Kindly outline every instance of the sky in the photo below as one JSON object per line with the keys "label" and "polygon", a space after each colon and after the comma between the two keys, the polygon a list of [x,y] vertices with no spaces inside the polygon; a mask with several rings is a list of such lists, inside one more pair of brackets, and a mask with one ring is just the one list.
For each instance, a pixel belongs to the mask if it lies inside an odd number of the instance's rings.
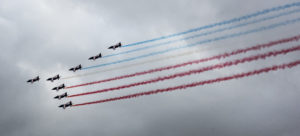
{"label": "sky", "polygon": [[[50,89],[63,83],[69,86],[104,79],[117,76],[180,63],[211,56],[230,51],[293,36],[299,35],[300,22],[263,31],[174,51],[163,54],[112,65],[74,72],[68,71],[69,68],[81,64],[86,67],[103,64],[193,43],[226,35],[241,32],[300,17],[299,12],[222,32],[136,52],[89,61],[88,58],[101,52],[104,56],[144,47],[150,47],[156,44],[236,25],[247,21],[238,22],[155,42],[112,50],[106,48],[121,41],[124,45],[176,33],[241,16],[270,8],[295,2],[297,0],[254,0],[250,1],[228,0],[131,0],[124,1],[103,0],[0,0],[0,62],[1,66],[0,77],[0,136],[55,136],[59,135],[70,136],[93,136],[97,135],[110,136],[130,136],[134,135],[147,136],[178,136],[187,135],[230,136],[235,135],[254,136],[298,136],[300,132],[300,110],[298,104],[300,102],[299,67],[271,72],[259,75],[176,91],[106,103],[60,109],[58,106],[71,100],[75,104],[103,99],[206,80],[230,75],[294,61],[300,58],[299,51],[234,66],[202,73],[107,93],[56,100],[52,98],[67,91],[70,95],[128,84],[198,68],[270,51],[296,46],[300,41],[292,42],[258,51],[242,54],[227,58],[131,78],[72,89],[66,89],[56,92]],[[91,75],[60,80],[52,83],[45,80],[59,73],[62,77],[69,77],[92,72],[96,73]],[[252,19],[258,19],[294,10],[300,7],[294,7],[287,9],[266,14]],[[161,60],[161,58],[195,50],[202,50],[197,53]],[[39,82],[31,84],[25,82],[38,75],[42,78]],[[154,59],[158,61],[136,65]]]}

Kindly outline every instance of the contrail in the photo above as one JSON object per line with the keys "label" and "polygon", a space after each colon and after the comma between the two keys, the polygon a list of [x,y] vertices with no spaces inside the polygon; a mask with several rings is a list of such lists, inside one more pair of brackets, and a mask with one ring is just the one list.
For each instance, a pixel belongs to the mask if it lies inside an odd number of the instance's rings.
{"label": "contrail", "polygon": [[218,64],[205,67],[197,69],[187,71],[178,73],[171,75],[156,78],[144,81],[134,83],[120,86],[115,87],[96,91],[83,93],[71,95],[67,97],[76,97],[85,95],[89,95],[93,94],[100,93],[117,90],[134,87],[144,85],[153,83],[161,81],[168,80],[180,77],[187,76],[194,74],[198,74],[204,72],[216,69],[221,69],[223,68],[232,66],[237,65],[248,62],[256,61],[260,59],[265,59],[268,57],[274,57],[278,55],[284,55],[291,52],[298,51],[300,50],[300,45],[297,46],[285,49],[275,51],[267,52],[269,53],[259,54],[254,56],[246,57],[241,59],[237,59],[233,61],[228,61],[224,63],[220,63]]}
{"label": "contrail", "polygon": [[[106,82],[128,78],[141,75],[148,74],[161,71],[168,70],[172,68],[173,69],[186,66],[188,65],[197,64],[213,60],[220,59],[243,53],[250,52],[248,51],[260,50],[264,48],[268,48],[276,45],[280,45],[286,43],[294,41],[298,41],[300,39],[300,35],[296,35],[298,36],[295,36],[278,40],[269,42],[270,43],[261,44],[253,46],[247,48],[239,49],[229,52],[225,52],[225,53],[210,57],[199,59],[174,65],[157,68],[131,74],[124,75],[120,76],[92,82],[66,87],[66,89],[79,87],[84,86]],[[193,51],[190,51],[185,53],[177,55],[168,56],[165,58],[158,58],[161,59],[168,59],[173,57],[177,57],[190,54],[191,53],[193,53]],[[124,66],[120,67],[119,67],[111,69],[110,70],[118,69],[120,68],[124,68]],[[78,76],[74,76],[71,78],[75,77],[84,76],[86,75],[76,75]],[[147,60],[146,62],[138,63],[138,66],[139,65],[145,63],[147,63]],[[137,65],[137,64],[132,64],[127,66],[132,66]],[[97,72],[93,72],[91,73],[86,73],[89,74],[94,74]],[[151,63],[154,60],[150,60]]]}
{"label": "contrail", "polygon": [[296,60],[298,61],[291,62],[286,64],[276,65],[269,67],[264,68],[243,73],[241,73],[229,76],[217,78],[215,79],[202,81],[198,82],[194,82],[194,83],[177,86],[161,89],[154,90],[145,92],[137,93],[129,95],[121,96],[122,97],[117,97],[106,99],[90,102],[89,102],[78,104],[73,105],[74,107],[78,106],[82,106],[86,105],[103,103],[108,102],[121,100],[126,99],[130,99],[142,96],[157,94],[157,93],[170,92],[172,91],[185,89],[198,86],[202,86],[207,84],[211,84],[225,81],[230,80],[243,78],[251,76],[258,75],[263,73],[267,73],[272,71],[283,70],[287,68],[292,68],[297,66],[300,64],[300,60]]}
{"label": "contrail", "polygon": [[235,18],[221,22],[200,27],[192,29],[186,31],[173,34],[156,38],[139,42],[129,44],[122,46],[125,47],[129,47],[138,45],[152,42],[157,41],[174,37],[186,34],[203,30],[215,27],[220,26],[237,22],[244,20],[246,20],[259,16],[270,13],[276,11],[278,11],[294,7],[296,7],[300,6],[300,2],[294,2],[296,3],[292,3],[275,7],[268,9],[267,9],[250,14]]}
{"label": "contrail", "polygon": [[145,64],[153,62],[156,62],[169,59],[176,58],[184,56],[191,55],[197,53],[198,53],[211,49],[215,49],[220,47],[207,46],[199,49],[186,51],[184,52],[173,55],[170,55],[159,58],[155,58],[155,59],[148,60],[141,62],[134,63],[129,65],[125,65],[117,67],[107,69],[98,71],[85,73],[83,74],[79,74],[71,76],[67,76],[63,78],[61,78],[62,80],[75,78],[80,77],[82,77],[96,74],[101,73],[112,71],[116,70],[123,69],[136,66]]}
{"label": "contrail", "polygon": [[279,23],[272,24],[267,26],[264,26],[259,28],[253,29],[246,31],[232,34],[219,37],[202,41],[197,42],[192,44],[190,44],[183,46],[170,48],[162,51],[154,52],[147,54],[131,58],[121,60],[113,62],[106,63],[98,65],[82,68],[82,70],[85,70],[95,68],[102,67],[110,65],[122,63],[144,58],[152,56],[154,56],[177,50],[195,46],[209,43],[226,39],[237,37],[263,31],[273,29],[278,27],[292,24],[300,21],[300,18],[296,18],[296,19],[284,21]]}
{"label": "contrail", "polygon": [[295,13],[300,12],[300,9],[294,9],[296,10],[289,11],[282,13],[277,14],[272,16],[266,17],[259,19],[254,20],[252,21],[239,24],[233,26],[225,27],[227,28],[222,28],[215,30],[198,34],[184,38],[168,41],[161,43],[156,44],[141,48],[131,50],[123,52],[113,54],[104,56],[102,57],[104,58],[126,54],[131,53],[148,49],[162,46],[172,44],[178,42],[187,40],[197,38],[204,36],[207,36],[213,34],[222,32],[227,31],[241,27],[249,25],[258,23],[269,20],[279,18],[279,17],[289,15]]}

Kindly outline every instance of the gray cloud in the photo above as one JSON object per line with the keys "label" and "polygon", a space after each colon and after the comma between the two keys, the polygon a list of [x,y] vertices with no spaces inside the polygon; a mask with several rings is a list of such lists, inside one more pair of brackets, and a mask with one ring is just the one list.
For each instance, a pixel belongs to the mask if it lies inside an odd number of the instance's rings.
{"label": "gray cloud", "polygon": [[[130,43],[186,30],[234,17],[294,1],[246,1],[230,0],[224,1],[210,0],[202,1],[194,0],[178,1],[171,0],[157,1],[137,0],[125,1],[94,0],[78,1],[43,1],[37,0],[19,1],[1,0],[0,5],[0,47],[2,52],[0,56],[1,69],[0,74],[0,135],[9,136],[26,135],[30,136],[41,135],[51,136],[56,135],[92,135],[143,135],[147,136],[162,135],[166,136],[187,135],[228,135],[291,136],[299,135],[300,122],[299,97],[299,67],[283,71],[273,72],[259,76],[188,89],[184,91],[178,91],[133,99],[75,108],[64,111],[56,107],[60,104],[69,100],[56,101],[52,99],[57,93],[49,90],[54,86],[64,82],[68,85],[97,80],[122,74],[130,73],[163,65],[174,64],[195,58],[220,53],[224,51],[265,42],[279,38],[291,36],[298,34],[299,24],[283,27],[268,31],[209,44],[209,46],[218,47],[196,55],[163,61],[107,73],[103,73],[92,76],[56,82],[52,84],[45,82],[45,78],[59,73],[63,75],[72,75],[67,69],[80,63],[86,66],[103,63],[131,56],[132,54],[100,60],[95,62],[89,62],[87,58],[100,52],[107,54],[113,53],[105,49],[110,45],[120,41]],[[128,94],[213,78],[298,59],[300,57],[299,53],[293,53],[285,56],[257,62],[191,76],[144,86],[98,95],[72,99],[74,103],[77,103]],[[98,85],[75,89],[69,92],[75,93],[100,89],[129,83],[186,70],[186,68],[175,70]],[[234,30],[232,32],[237,32],[300,16],[296,14],[267,22]],[[34,77],[37,73],[43,78],[39,83],[31,85],[24,82],[28,79]],[[253,54],[254,52],[227,59],[228,60]],[[223,32],[209,37],[220,36],[231,32]],[[189,67],[194,68],[210,64],[206,63]],[[125,65],[122,64],[108,67],[106,69]],[[284,47],[275,47],[267,50],[279,49]],[[199,39],[184,42],[191,43]],[[292,46],[297,44],[292,43],[285,46]]]}

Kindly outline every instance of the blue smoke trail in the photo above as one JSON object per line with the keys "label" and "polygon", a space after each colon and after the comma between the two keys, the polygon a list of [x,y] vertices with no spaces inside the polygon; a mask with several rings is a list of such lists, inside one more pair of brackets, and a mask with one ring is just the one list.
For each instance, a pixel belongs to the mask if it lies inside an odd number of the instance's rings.
{"label": "blue smoke trail", "polygon": [[295,13],[300,12],[300,9],[295,9],[297,10],[294,10],[282,13],[268,17],[263,18],[251,21],[251,22],[244,23],[233,26],[227,27],[228,28],[223,28],[212,31],[199,34],[188,37],[175,40],[168,41],[166,42],[160,43],[150,46],[145,47],[132,50],[118,53],[113,54],[109,55],[103,56],[103,58],[106,58],[119,55],[126,54],[130,53],[147,49],[161,46],[166,45],[167,45],[181,41],[186,40],[187,40],[200,37],[209,35],[225,31],[230,30],[241,27],[249,25],[258,23],[269,20],[277,18]]}
{"label": "blue smoke trail", "polygon": [[171,48],[161,51],[151,53],[144,55],[139,56],[127,59],[117,61],[103,64],[92,66],[84,68],[82,69],[85,70],[100,67],[116,64],[130,61],[148,57],[166,53],[172,51],[174,51],[180,49],[191,47],[198,45],[205,44],[221,40],[237,37],[253,33],[259,32],[276,28],[282,26],[293,24],[300,21],[300,18],[296,18],[298,19],[289,20],[282,22],[258,28],[242,32],[232,34],[219,37],[207,40],[200,41],[192,44],[190,44],[183,46]]}
{"label": "blue smoke trail", "polygon": [[197,28],[192,29],[182,32],[169,35],[156,38],[149,40],[147,40],[130,44],[128,44],[121,47],[127,47],[134,46],[138,45],[152,42],[165,39],[182,35],[206,29],[211,28],[218,26],[220,26],[232,23],[242,21],[240,20],[245,20],[262,15],[275,11],[277,11],[293,7],[297,7],[300,6],[300,2],[296,2],[294,3],[288,4],[263,10],[255,13],[243,16],[235,18],[225,21],[209,25],[204,26]]}

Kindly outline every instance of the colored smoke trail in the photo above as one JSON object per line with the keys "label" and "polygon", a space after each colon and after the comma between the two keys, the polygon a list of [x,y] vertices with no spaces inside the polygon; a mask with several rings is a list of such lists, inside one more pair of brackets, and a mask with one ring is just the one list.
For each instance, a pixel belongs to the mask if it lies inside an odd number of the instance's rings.
{"label": "colored smoke trail", "polygon": [[[294,41],[298,41],[300,39],[300,35],[297,35],[297,36],[281,39],[276,41],[272,41],[268,43],[256,45],[251,47],[240,49],[235,50],[231,52],[226,52],[222,54],[206,58],[199,59],[174,65],[157,68],[131,74],[124,75],[107,79],[82,84],[66,87],[66,89],[73,88],[90,85],[97,84],[105,82],[113,81],[114,80],[118,80],[131,77],[143,75],[166,70],[173,69],[186,66],[188,65],[197,64],[213,60],[220,59],[243,53],[249,52],[250,51],[259,50],[264,48],[268,48],[276,45],[280,45],[286,43]],[[189,52],[185,53],[181,55],[187,55]],[[168,58],[171,57],[173,56],[168,56]],[[94,74],[92,73],[87,73],[90,74]],[[135,65],[131,65],[129,66],[133,66]],[[119,68],[123,68],[125,67],[121,67]],[[152,61],[154,60],[149,60]],[[146,62],[141,62],[144,63]]]}
{"label": "colored smoke trail", "polygon": [[223,68],[232,66],[237,65],[248,62],[256,61],[260,59],[265,59],[268,57],[274,57],[278,55],[284,55],[291,52],[298,51],[300,50],[300,45],[293,47],[276,51],[272,51],[267,53],[255,55],[255,56],[246,57],[241,59],[237,59],[233,61],[228,61],[224,63],[220,63],[218,64],[205,67],[197,69],[191,70],[184,72],[177,73],[172,75],[161,77],[156,78],[148,80],[120,86],[96,91],[83,93],[71,95],[67,97],[75,97],[100,93],[117,90],[134,87],[144,85],[153,83],[166,80],[174,79],[179,77],[188,76],[193,74],[197,74],[208,71],[217,69],[221,69]]}
{"label": "colored smoke trail", "polygon": [[213,24],[204,26],[197,28],[192,29],[182,32],[169,35],[156,38],[139,42],[134,43],[125,45],[122,47],[129,47],[138,45],[148,43],[157,41],[174,37],[186,34],[203,30],[215,27],[220,26],[237,22],[244,20],[246,20],[262,15],[270,13],[276,11],[278,11],[286,9],[293,7],[297,7],[300,6],[300,2],[296,2],[294,3],[288,4],[263,10],[258,12],[243,16],[231,19],[226,21],[220,22]]}
{"label": "colored smoke trail", "polygon": [[104,56],[102,57],[104,58],[126,54],[131,53],[148,49],[162,46],[172,44],[178,42],[187,40],[197,38],[204,36],[212,35],[213,34],[222,32],[227,31],[241,27],[242,27],[253,24],[260,23],[264,21],[265,21],[278,18],[282,16],[284,16],[299,12],[300,12],[300,9],[294,9],[296,10],[289,11],[282,13],[277,14],[272,16],[266,17],[259,19],[254,20],[252,21],[239,24],[233,26],[225,27],[227,28],[222,28],[215,30],[203,33],[198,34],[184,38],[168,41],[161,43],[160,43],[145,47],[131,50],[123,52],[113,54]]}
{"label": "colored smoke trail", "polygon": [[90,102],[89,102],[78,104],[73,105],[74,107],[78,106],[82,106],[86,105],[103,103],[108,102],[121,100],[126,99],[130,99],[142,96],[151,95],[166,92],[170,92],[172,91],[185,89],[193,87],[216,83],[225,81],[230,80],[243,78],[252,76],[257,75],[259,75],[263,73],[267,73],[272,71],[283,70],[287,68],[292,68],[297,66],[300,64],[300,60],[296,60],[298,61],[291,62],[286,64],[276,65],[269,67],[264,68],[243,73],[233,75],[224,77],[217,78],[215,79],[197,82],[194,82],[194,83],[177,86],[161,89],[154,90],[145,92],[137,93],[129,95],[101,100]]}
{"label": "colored smoke trail", "polygon": [[193,50],[177,54],[163,57],[161,58],[157,58],[145,61],[132,64],[128,65],[122,66],[111,68],[104,70],[92,72],[81,74],[76,75],[72,76],[68,76],[68,77],[61,78],[62,80],[75,78],[80,77],[82,77],[96,74],[101,73],[112,71],[116,70],[123,69],[136,66],[145,64],[153,62],[156,62],[169,59],[180,57],[193,54],[195,53],[204,52],[202,51],[209,49],[207,48],[203,49],[201,49]]}
{"label": "colored smoke trail", "polygon": [[279,23],[272,24],[267,26],[264,26],[259,28],[253,29],[247,31],[231,34],[215,38],[197,42],[192,44],[190,44],[183,46],[170,48],[162,51],[154,52],[148,54],[135,57],[121,60],[113,62],[106,63],[98,65],[82,68],[82,70],[86,70],[94,68],[102,67],[112,65],[131,61],[148,57],[153,56],[164,54],[168,52],[195,46],[209,43],[227,39],[241,36],[259,32],[276,28],[282,26],[289,25],[300,21],[300,18],[296,18],[296,19],[284,21]]}

